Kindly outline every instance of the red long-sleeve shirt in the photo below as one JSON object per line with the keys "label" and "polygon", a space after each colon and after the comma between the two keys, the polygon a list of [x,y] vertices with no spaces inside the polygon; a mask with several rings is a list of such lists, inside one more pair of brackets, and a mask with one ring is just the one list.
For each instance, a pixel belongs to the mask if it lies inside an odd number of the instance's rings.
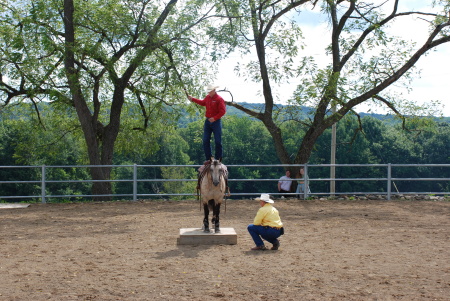
{"label": "red long-sleeve shirt", "polygon": [[202,106],[206,106],[205,118],[209,118],[213,117],[215,120],[219,120],[221,117],[225,115],[226,111],[225,101],[224,101],[222,97],[217,94],[216,94],[212,97],[208,95],[202,100],[194,98],[192,98],[192,101]]}

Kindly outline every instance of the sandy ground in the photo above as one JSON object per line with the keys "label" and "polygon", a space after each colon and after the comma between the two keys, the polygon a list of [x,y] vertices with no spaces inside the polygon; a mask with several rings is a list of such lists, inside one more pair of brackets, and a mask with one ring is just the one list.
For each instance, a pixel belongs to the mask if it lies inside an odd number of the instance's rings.
{"label": "sandy ground", "polygon": [[180,228],[200,227],[203,218],[197,201],[157,201],[51,204],[37,204],[23,209],[0,209],[0,300],[429,300],[450,300],[450,202],[412,201],[317,201],[280,200],[275,202],[285,226],[286,234],[280,238],[281,246],[278,251],[250,251],[253,243],[245,228],[251,223],[259,205],[253,200],[228,200],[226,208],[222,207],[221,226],[234,228],[238,236],[237,245],[176,245]]}

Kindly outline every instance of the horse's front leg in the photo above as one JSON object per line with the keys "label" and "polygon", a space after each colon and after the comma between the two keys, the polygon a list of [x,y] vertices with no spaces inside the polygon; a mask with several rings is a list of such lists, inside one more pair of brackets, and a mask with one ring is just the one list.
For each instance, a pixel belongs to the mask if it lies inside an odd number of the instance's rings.
{"label": "horse's front leg", "polygon": [[216,233],[220,232],[220,209],[221,203],[218,203],[214,205],[213,216],[213,221]]}
{"label": "horse's front leg", "polygon": [[208,204],[204,204],[204,213],[203,228],[204,232],[210,232],[209,226],[209,222],[208,218],[209,214],[209,209]]}

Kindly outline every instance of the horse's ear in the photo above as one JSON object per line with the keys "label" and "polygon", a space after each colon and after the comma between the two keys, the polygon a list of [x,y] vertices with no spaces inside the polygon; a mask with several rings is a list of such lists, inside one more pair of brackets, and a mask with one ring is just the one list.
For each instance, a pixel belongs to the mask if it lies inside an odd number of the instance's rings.
{"label": "horse's ear", "polygon": [[214,161],[214,157],[211,156],[210,158],[210,162],[213,162]]}
{"label": "horse's ear", "polygon": [[222,162],[222,158],[219,158],[219,162],[221,163]]}

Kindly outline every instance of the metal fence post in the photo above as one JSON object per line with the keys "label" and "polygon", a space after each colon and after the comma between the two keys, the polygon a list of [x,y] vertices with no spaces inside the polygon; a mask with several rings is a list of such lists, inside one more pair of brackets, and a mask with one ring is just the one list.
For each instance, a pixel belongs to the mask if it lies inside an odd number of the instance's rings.
{"label": "metal fence post", "polygon": [[304,169],[304,177],[303,175],[304,181],[304,199],[305,201],[308,197],[309,186],[308,175],[308,165],[306,162]]}
{"label": "metal fence post", "polygon": [[137,201],[137,164],[134,164],[133,169],[133,201]]}
{"label": "metal fence post", "polygon": [[45,185],[46,177],[46,166],[44,165],[42,165],[41,172],[41,201],[42,203],[46,203],[46,183]]}
{"label": "metal fence post", "polygon": [[391,170],[391,163],[388,164],[387,177],[387,200],[391,200],[391,181],[392,177]]}

